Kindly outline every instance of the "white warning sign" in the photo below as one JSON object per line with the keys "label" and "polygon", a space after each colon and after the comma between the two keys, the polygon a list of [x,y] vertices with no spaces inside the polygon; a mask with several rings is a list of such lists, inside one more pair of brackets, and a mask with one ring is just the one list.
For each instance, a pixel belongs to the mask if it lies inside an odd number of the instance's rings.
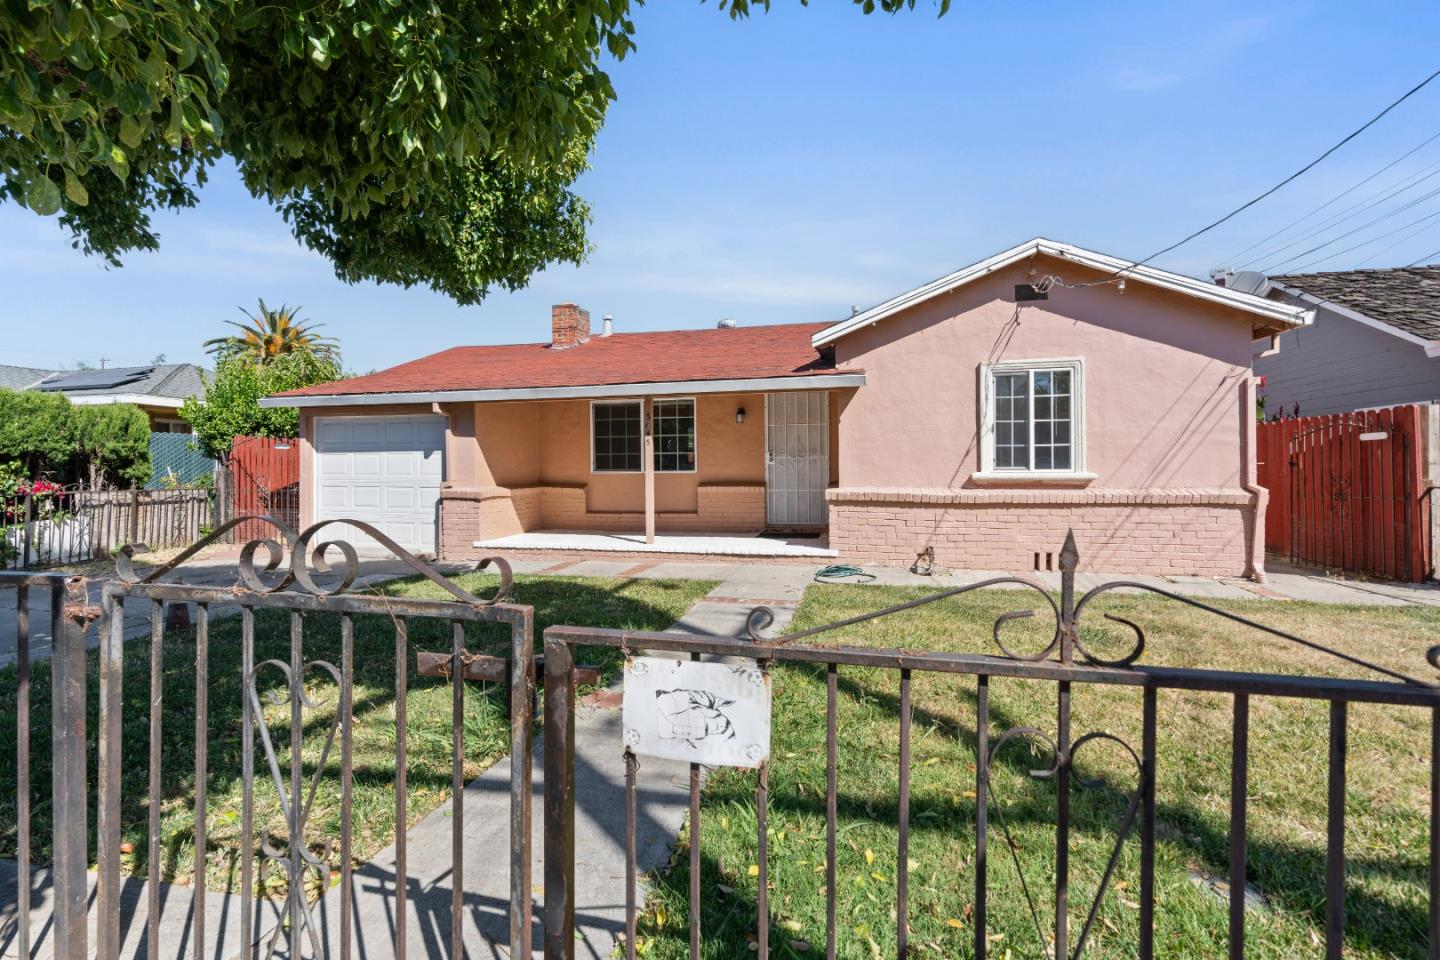
{"label": "white warning sign", "polygon": [[771,689],[769,676],[756,661],[710,662],[652,657],[630,657],[625,665],[622,726],[625,745],[635,754],[718,766],[756,768],[769,759],[771,726]]}

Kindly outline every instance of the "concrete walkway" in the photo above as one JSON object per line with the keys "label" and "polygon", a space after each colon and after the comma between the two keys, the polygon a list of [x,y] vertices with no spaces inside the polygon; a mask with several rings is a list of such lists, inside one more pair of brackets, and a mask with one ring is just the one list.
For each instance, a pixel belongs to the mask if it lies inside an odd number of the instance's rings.
{"label": "concrete walkway", "polygon": [[[1115,579],[1136,582],[1197,599],[1301,601],[1366,606],[1440,606],[1440,585],[1433,581],[1420,584],[1373,581],[1275,563],[1271,563],[1263,585],[1240,578],[1091,572],[1077,572],[1076,586],[1079,593]],[[557,575],[616,576],[692,579],[717,579],[724,582],[705,602],[748,599],[798,601],[820,566],[746,561],[637,562],[633,560],[578,560],[561,556],[529,558],[543,573]],[[921,576],[900,568],[864,565],[863,569],[876,578],[869,585],[919,586],[942,589],[1005,576],[1030,579],[1058,591],[1061,577],[1058,572],[967,570],[941,572],[932,576]],[[784,595],[768,596],[783,584],[789,587]],[[838,582],[860,583],[853,579]]]}
{"label": "concrete walkway", "polygon": [[[195,908],[193,887],[166,884],[160,886],[159,937],[162,959],[195,956]],[[238,896],[208,893],[202,902],[205,916],[205,942],[199,955],[207,960],[232,960],[242,954]],[[138,960],[148,955],[148,884],[140,879],[124,878],[121,884],[119,909],[120,957]],[[51,870],[41,868],[31,871],[31,960],[57,960],[50,921],[54,904]],[[3,859],[0,863],[0,959],[20,958],[17,913],[18,896],[16,862]],[[261,929],[273,929],[280,918],[273,903],[257,899],[254,915]],[[96,873],[89,874],[89,944],[92,957],[96,947]]]}
{"label": "concrete walkway", "polygon": [[[623,750],[619,708],[580,705],[576,718],[576,894],[577,956],[590,960],[609,958],[625,925],[625,803]],[[508,957],[510,760],[495,764],[466,788],[463,809],[466,862],[464,870],[465,938],[469,958]],[[447,803],[407,832],[408,902],[405,939],[409,956],[448,956],[453,879],[451,868],[452,807]],[[707,636],[739,636],[750,608],[760,602],[775,605],[778,630],[787,623],[813,573],[807,567],[737,565],[704,599],[695,604],[671,629]],[[688,764],[644,758],[637,777],[637,865],[642,875],[664,865],[688,812]],[[389,960],[395,956],[395,851],[392,845],[356,873],[355,956],[361,960]],[[543,744],[536,738],[533,783],[534,820],[532,842],[535,916],[539,918],[543,886]],[[335,887],[316,910],[332,948],[338,944],[343,891]],[[577,563],[586,575],[613,575],[590,560]],[[532,947],[537,957],[542,947],[539,922],[535,923]],[[674,570],[655,575],[676,576]]]}
{"label": "concrete walkway", "polygon": [[[581,705],[576,716],[576,905],[578,956],[590,960],[610,957],[624,928],[625,812],[623,751],[619,708]],[[505,757],[466,787],[463,806],[465,844],[463,925],[469,958],[508,958],[510,759]],[[720,583],[670,629],[708,636],[741,636],[749,609],[762,602],[776,610],[775,630],[784,629],[814,572],[807,566],[672,564],[635,575],[719,579]],[[448,803],[430,813],[407,832],[407,904],[404,939],[409,957],[449,956],[453,875],[451,856],[453,805]],[[637,787],[637,862],[642,875],[665,865],[688,812],[688,765],[646,758],[640,764]],[[396,851],[393,844],[355,872],[354,955],[358,960],[388,960],[396,956]],[[178,957],[193,950],[193,908],[190,888],[167,885],[162,887],[162,958]],[[206,958],[230,960],[238,955],[239,897],[212,895],[206,899]],[[125,882],[121,958],[139,960],[147,953],[145,883],[135,880]],[[543,744],[537,737],[534,762],[532,859],[535,916],[539,918],[543,889]],[[37,870],[32,918],[34,957],[48,960],[53,954],[47,933],[50,910],[47,873]],[[0,863],[0,911],[0,957],[14,957],[14,863]],[[317,935],[338,955],[343,891],[336,885],[314,909]],[[591,561],[567,562],[565,574],[603,576],[620,573]],[[262,944],[277,927],[274,904],[260,905]],[[516,562],[516,572],[553,572],[554,560]],[[403,569],[368,569],[366,575],[372,582],[405,574]],[[533,955],[540,956],[542,930],[534,924]],[[223,576],[218,562],[214,571],[191,576]],[[148,631],[148,621],[140,620],[135,629]],[[282,943],[274,956],[288,956]]]}

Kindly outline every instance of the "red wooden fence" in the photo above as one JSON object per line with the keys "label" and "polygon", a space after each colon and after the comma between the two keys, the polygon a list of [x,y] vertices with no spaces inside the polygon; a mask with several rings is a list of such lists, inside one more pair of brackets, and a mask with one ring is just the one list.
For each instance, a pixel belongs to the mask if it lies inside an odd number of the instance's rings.
{"label": "red wooden fence", "polygon": [[1429,510],[1421,485],[1424,444],[1421,407],[1409,406],[1269,422],[1258,425],[1259,482],[1270,491],[1265,526],[1266,549],[1283,554],[1292,561],[1406,581],[1422,581],[1429,572]]}
{"label": "red wooden fence", "polygon": [[[237,436],[233,440],[230,463],[233,482],[235,515],[252,514],[273,516],[294,531],[299,525],[299,440]],[[256,521],[240,524],[234,531],[235,540],[240,541],[273,537],[276,532],[272,526]]]}

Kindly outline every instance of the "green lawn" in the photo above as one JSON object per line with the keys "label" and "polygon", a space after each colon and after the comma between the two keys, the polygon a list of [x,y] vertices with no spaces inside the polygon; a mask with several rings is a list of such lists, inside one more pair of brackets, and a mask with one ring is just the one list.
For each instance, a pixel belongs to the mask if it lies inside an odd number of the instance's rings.
{"label": "green lawn", "polygon": [[[1430,711],[1357,705],[1351,707],[1347,837],[1347,957],[1419,957],[1426,955]],[[1323,703],[1256,698],[1251,703],[1250,876],[1269,904],[1248,917],[1246,955],[1263,959],[1321,955],[1323,939],[1328,707]],[[1159,695],[1156,942],[1158,956],[1220,957],[1226,954],[1227,903],[1191,875],[1226,878],[1230,769],[1230,699],[1214,694],[1163,692]],[[914,676],[909,943],[914,956],[973,956],[975,679],[916,672]],[[866,959],[894,956],[898,777],[898,672],[840,668],[838,899],[840,956]],[[771,947],[776,957],[815,957],[825,945],[825,669],[792,664],[775,668],[769,835]],[[990,956],[1020,958],[1044,955],[997,821],[996,806],[1008,822],[1045,930],[1052,929],[1055,802],[1052,783],[1025,775],[1037,759],[1011,743],[993,771],[989,871]],[[1117,652],[1120,638],[1096,629],[1103,608],[1145,625],[1148,664],[1356,676],[1356,669],[1162,598],[1108,595],[1085,612],[1090,642]],[[704,956],[744,957],[755,932],[755,773],[720,769],[707,781],[702,824]],[[1440,639],[1440,618],[1434,608],[1358,608],[1255,601],[1221,606],[1421,677],[1433,676],[1422,655]],[[1024,593],[994,590],[970,594],[816,639],[845,645],[993,653],[992,622],[1005,611],[1032,604]],[[1077,773],[1107,781],[1099,790],[1072,790],[1071,949],[1105,864],[1136,773],[1121,748],[1094,743],[1077,754]],[[687,955],[688,838],[683,836],[673,864],[658,876],[637,944],[649,958],[679,958]],[[1131,836],[1085,956],[1134,957],[1138,930],[1139,838]],[[1105,729],[1140,747],[1141,692],[1137,689],[1075,685],[1074,736]],[[794,631],[923,595],[918,589],[817,585],[809,590],[792,627]],[[1032,725],[1054,733],[1055,684],[997,678],[991,681],[992,738],[1013,725]],[[1006,627],[1029,637],[1012,648],[1040,649],[1041,616]]]}
{"label": "green lawn", "polygon": [[[353,837],[355,859],[364,860],[391,842],[395,832],[394,626],[387,616],[355,618]],[[232,617],[214,620],[210,629],[208,879],[211,889],[234,889],[240,850],[241,756],[240,621]],[[644,630],[664,629],[715,584],[709,582],[517,576],[511,599],[534,606],[536,650],[548,625],[574,623]],[[161,876],[177,882],[191,882],[194,871],[194,807],[195,647],[193,630],[169,635],[165,641]],[[450,650],[449,623],[410,619],[408,718],[408,813],[412,824],[448,799],[451,783],[451,691],[447,681],[414,676],[415,650]],[[124,650],[122,796],[123,871],[146,872],[150,645],[148,637],[126,641]],[[32,757],[32,854],[37,863],[48,859],[51,833],[48,660],[34,666]],[[466,776],[473,777],[509,750],[508,720],[499,685],[466,686],[465,734]],[[0,858],[16,856],[16,682],[13,667],[0,672],[0,676]],[[306,835],[317,850],[339,837],[339,746],[336,742],[316,800]],[[312,670],[306,695],[323,706],[306,714],[304,757],[309,775],[335,714],[339,688]],[[263,609],[256,614],[255,660],[289,660],[289,612]],[[304,615],[305,659],[340,663],[339,620],[332,614]],[[282,771],[288,770],[289,707],[270,705],[265,693],[284,688],[283,674],[273,669],[260,672],[262,702]],[[283,838],[286,830],[256,735],[256,824]],[[472,652],[509,653],[509,634],[506,625],[469,624],[467,646]],[[438,586],[418,579],[388,584],[387,594],[448,599]],[[97,689],[95,653],[90,654],[90,770],[94,776]],[[469,573],[454,579],[479,596],[494,591],[494,576]],[[586,650],[581,661],[615,667],[617,653]]]}

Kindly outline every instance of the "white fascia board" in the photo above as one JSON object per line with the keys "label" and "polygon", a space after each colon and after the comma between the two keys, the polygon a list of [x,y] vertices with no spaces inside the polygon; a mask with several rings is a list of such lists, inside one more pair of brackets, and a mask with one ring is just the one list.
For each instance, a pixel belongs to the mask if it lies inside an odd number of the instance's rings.
{"label": "white fascia board", "polygon": [[648,383],[531,388],[507,388],[399,393],[373,393],[285,397],[275,396],[262,398],[258,404],[263,407],[302,407],[362,406],[394,404],[639,397],[678,394],[698,394],[816,390],[860,387],[866,383],[864,373],[839,373],[831,375],[720,380],[656,382]]}
{"label": "white fascia board", "polygon": [[137,394],[112,394],[93,396],[71,396],[62,393],[73,405],[104,405],[125,403],[146,406],[159,407],[177,410],[182,407],[184,400],[175,397]]}
{"label": "white fascia board", "polygon": [[1281,282],[1272,280],[1272,287],[1298,299],[1317,308],[1322,307],[1337,315],[1399,338],[1405,341],[1424,348],[1428,357],[1440,356],[1440,341],[1429,340],[1326,299]]}
{"label": "white fascia board", "polygon": [[1304,326],[1308,321],[1309,311],[1193,278],[1146,266],[1132,266],[1131,262],[1044,238],[1036,238],[900,295],[824,329],[812,336],[812,344],[818,348],[866,325],[874,323],[902,310],[941,295],[1036,254],[1045,254],[1107,272],[1123,272],[1124,277],[1241,310],[1292,326]]}

